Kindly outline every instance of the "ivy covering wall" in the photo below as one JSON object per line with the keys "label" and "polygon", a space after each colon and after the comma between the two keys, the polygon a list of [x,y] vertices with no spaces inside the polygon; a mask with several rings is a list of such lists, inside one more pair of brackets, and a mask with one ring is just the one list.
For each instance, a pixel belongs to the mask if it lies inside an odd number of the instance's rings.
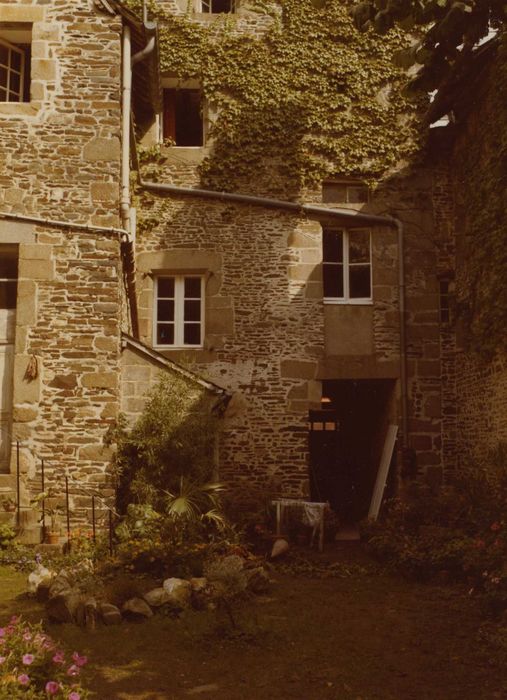
{"label": "ivy covering wall", "polygon": [[258,0],[248,3],[247,9],[261,19],[271,14],[271,23],[261,22],[264,31],[255,31],[255,21],[251,18],[247,31],[237,31],[242,15],[217,15],[212,22],[198,22],[192,12],[178,16],[170,14],[153,1],[150,9],[158,17],[162,74],[183,79],[196,78],[200,81],[204,96],[217,116],[209,134],[213,139],[213,151],[201,166],[202,185],[219,190],[263,191],[280,196],[296,195],[303,188],[312,187],[329,174],[363,176],[370,180],[378,179],[418,148],[415,121],[416,106],[402,95],[406,76],[393,62],[393,55],[409,42],[403,30],[395,29],[380,37],[372,31],[361,33],[356,30],[349,14],[350,5],[342,0],[315,3],[310,0],[281,0],[272,3]]}
{"label": "ivy covering wall", "polygon": [[490,70],[481,99],[475,102],[465,130],[458,141],[453,165],[456,181],[457,212],[458,222],[457,232],[458,254],[457,277],[458,313],[463,322],[466,342],[470,349],[487,358],[507,349],[507,198],[507,42],[505,36]]}

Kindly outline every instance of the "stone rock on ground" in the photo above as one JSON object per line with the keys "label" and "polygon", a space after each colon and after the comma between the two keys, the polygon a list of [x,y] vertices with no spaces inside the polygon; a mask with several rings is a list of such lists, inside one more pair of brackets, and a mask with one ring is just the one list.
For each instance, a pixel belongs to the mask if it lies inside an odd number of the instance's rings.
{"label": "stone rock on ground", "polygon": [[247,590],[257,595],[265,594],[269,589],[270,585],[270,581],[267,571],[262,567],[257,567],[245,570],[247,578]]}
{"label": "stone rock on ground", "polygon": [[271,553],[271,559],[279,558],[285,554],[289,549],[289,545],[288,541],[282,538],[280,538],[274,541]]}
{"label": "stone rock on ground", "polygon": [[38,564],[36,569],[28,575],[28,592],[34,594],[36,593],[39,586],[43,581],[51,581],[52,573],[45,567],[40,564]]}
{"label": "stone rock on ground", "polygon": [[141,622],[148,618],[152,617],[153,613],[149,605],[142,598],[132,598],[127,600],[122,607],[122,614],[127,619],[134,622]]}
{"label": "stone rock on ground", "polygon": [[207,578],[203,577],[190,578],[191,592],[191,602],[193,607],[198,610],[203,610],[207,608],[209,604],[211,595],[211,590]]}
{"label": "stone rock on ground", "polygon": [[105,625],[111,625],[120,624],[122,621],[122,617],[120,609],[114,605],[109,603],[102,603],[99,607],[100,614],[103,621]]}
{"label": "stone rock on ground", "polygon": [[162,587],[158,587],[147,592],[143,597],[150,607],[156,608],[162,606],[167,603],[171,602],[171,597],[169,593]]}
{"label": "stone rock on ground", "polygon": [[169,596],[168,603],[179,609],[185,609],[190,607],[191,603],[192,588],[190,582],[182,579],[174,578],[168,578],[163,583],[163,587]]}
{"label": "stone rock on ground", "polygon": [[64,623],[74,622],[81,602],[81,595],[71,589],[66,592],[50,597],[46,605],[46,609],[49,619],[55,622]]}

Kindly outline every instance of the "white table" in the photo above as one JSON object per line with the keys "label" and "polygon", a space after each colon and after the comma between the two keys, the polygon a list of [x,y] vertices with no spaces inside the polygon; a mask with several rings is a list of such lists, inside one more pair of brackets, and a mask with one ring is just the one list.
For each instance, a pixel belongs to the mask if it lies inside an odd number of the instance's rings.
{"label": "white table", "polygon": [[281,536],[281,525],[283,514],[285,508],[297,508],[303,510],[306,516],[306,520],[313,529],[310,546],[312,546],[317,533],[319,534],[319,551],[323,551],[324,533],[324,515],[325,509],[330,505],[326,502],[316,502],[300,499],[280,498],[272,501],[272,505],[276,506],[276,534]]}

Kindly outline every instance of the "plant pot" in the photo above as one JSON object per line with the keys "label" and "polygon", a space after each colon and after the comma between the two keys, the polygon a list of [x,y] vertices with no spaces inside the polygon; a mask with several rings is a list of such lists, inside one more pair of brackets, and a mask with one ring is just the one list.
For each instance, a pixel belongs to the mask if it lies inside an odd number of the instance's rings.
{"label": "plant pot", "polygon": [[47,545],[48,544],[59,544],[60,538],[60,533],[58,532],[50,531],[48,532],[47,532],[45,537]]}

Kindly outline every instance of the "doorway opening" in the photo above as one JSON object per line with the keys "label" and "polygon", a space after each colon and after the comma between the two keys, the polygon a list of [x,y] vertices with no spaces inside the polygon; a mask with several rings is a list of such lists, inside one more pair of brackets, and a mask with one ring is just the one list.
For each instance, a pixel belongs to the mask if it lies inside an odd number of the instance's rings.
{"label": "doorway opening", "polygon": [[[328,502],[343,524],[352,525],[367,517],[371,501],[388,426],[390,422],[395,422],[395,379],[374,379],[370,380],[323,380],[323,402],[321,411],[311,411],[309,425],[310,483],[312,500]],[[391,481],[395,471],[392,463],[390,470]]]}

